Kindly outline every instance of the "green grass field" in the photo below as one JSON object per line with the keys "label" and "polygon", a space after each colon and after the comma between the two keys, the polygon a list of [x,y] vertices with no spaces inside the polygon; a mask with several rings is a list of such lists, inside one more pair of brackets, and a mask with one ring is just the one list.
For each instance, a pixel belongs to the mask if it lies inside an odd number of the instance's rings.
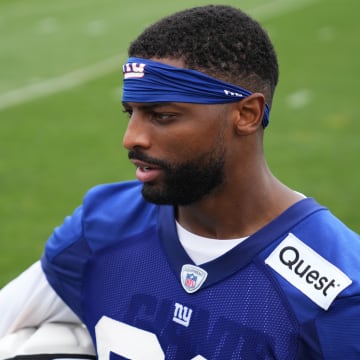
{"label": "green grass field", "polygon": [[[121,145],[126,122],[120,106],[121,88],[121,66],[126,57],[127,44],[145,27],[157,19],[178,9],[209,3],[201,0],[172,1],[64,0],[59,2],[44,0],[0,0],[0,267],[0,287],[40,257],[45,241],[56,225],[80,203],[85,192],[95,184],[134,178],[134,172]],[[275,174],[291,187],[317,199],[357,232],[360,231],[359,205],[360,201],[359,139],[360,123],[357,107],[360,85],[360,24],[358,20],[360,5],[358,0],[267,0],[219,1],[215,3],[229,4],[240,7],[258,19],[270,33],[278,53],[280,65],[280,81],[272,111],[270,125],[266,131],[266,150],[268,161]]]}

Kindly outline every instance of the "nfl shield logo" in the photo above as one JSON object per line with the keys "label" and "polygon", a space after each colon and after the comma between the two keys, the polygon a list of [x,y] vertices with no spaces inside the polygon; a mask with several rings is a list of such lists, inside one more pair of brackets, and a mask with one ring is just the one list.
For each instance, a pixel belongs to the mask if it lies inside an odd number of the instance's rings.
{"label": "nfl shield logo", "polygon": [[181,281],[182,285],[186,292],[191,293],[193,293],[200,289],[207,277],[207,272],[199,267],[189,264],[185,264],[187,265],[183,265],[181,272]]}
{"label": "nfl shield logo", "polygon": [[195,288],[197,277],[192,273],[188,273],[187,275],[186,273],[185,285],[188,289],[192,289]]}

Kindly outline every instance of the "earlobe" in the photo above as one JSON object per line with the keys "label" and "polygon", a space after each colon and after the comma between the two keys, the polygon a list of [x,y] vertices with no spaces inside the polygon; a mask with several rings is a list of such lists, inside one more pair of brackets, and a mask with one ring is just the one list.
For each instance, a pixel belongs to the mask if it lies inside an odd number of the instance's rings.
{"label": "earlobe", "polygon": [[264,115],[265,99],[263,94],[259,93],[254,93],[246,98],[236,103],[237,109],[237,117],[235,123],[235,127],[238,134],[243,135],[248,135],[253,133],[257,131],[262,125],[262,120]]}

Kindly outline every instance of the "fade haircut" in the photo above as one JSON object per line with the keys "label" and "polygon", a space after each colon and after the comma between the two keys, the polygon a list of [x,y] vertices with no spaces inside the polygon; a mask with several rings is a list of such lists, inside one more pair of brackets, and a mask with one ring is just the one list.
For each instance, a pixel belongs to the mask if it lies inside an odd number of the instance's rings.
{"label": "fade haircut", "polygon": [[129,56],[155,59],[168,58],[182,60],[187,68],[197,70],[224,81],[246,88],[251,91],[263,93],[270,107],[278,79],[278,66],[277,57],[272,44],[267,34],[260,24],[240,10],[230,6],[220,5],[209,5],[184,10],[163,18],[146,29],[131,43],[128,51]]}

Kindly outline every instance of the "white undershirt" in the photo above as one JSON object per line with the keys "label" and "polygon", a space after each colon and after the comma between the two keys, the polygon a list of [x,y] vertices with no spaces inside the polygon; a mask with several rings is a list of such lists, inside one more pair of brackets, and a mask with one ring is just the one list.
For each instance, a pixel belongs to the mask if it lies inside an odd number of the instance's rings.
{"label": "white undershirt", "polygon": [[194,234],[190,232],[184,228],[177,222],[176,223],[177,231],[180,242],[183,247],[188,255],[193,261],[196,265],[200,265],[215,259],[219,257],[227,252],[242,242],[247,239],[247,237],[232,239],[216,239],[204,237]]}
{"label": "white undershirt", "polygon": [[[189,256],[197,266],[215,259],[221,256],[248,238],[249,236],[235,239],[216,239],[204,237],[194,234],[190,232],[184,228],[176,221],[176,226],[179,239],[181,244]],[[300,192],[294,191],[298,194],[305,198],[307,197]]]}

